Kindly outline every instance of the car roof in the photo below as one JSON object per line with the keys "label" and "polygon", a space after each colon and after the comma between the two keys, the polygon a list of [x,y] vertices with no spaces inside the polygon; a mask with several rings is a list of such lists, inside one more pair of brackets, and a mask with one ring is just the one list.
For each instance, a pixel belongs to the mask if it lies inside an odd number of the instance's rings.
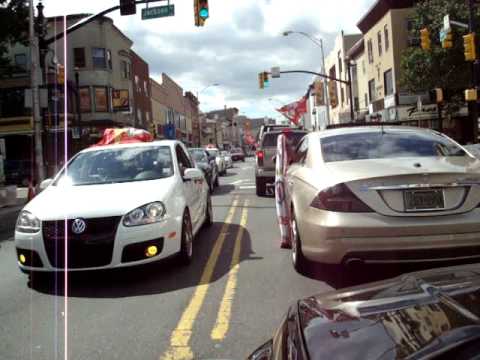
{"label": "car roof", "polygon": [[317,136],[321,138],[326,137],[332,136],[349,134],[366,133],[386,131],[391,132],[414,132],[418,133],[420,132],[432,134],[436,134],[437,132],[433,130],[423,128],[407,126],[357,126],[355,127],[346,127],[342,128],[330,129],[315,132],[310,136]]}
{"label": "car roof", "polygon": [[95,151],[105,149],[114,149],[129,148],[142,147],[163,146],[172,147],[176,145],[181,143],[176,140],[157,140],[159,141],[145,142],[132,143],[122,144],[116,144],[96,146],[90,147],[82,150],[80,153]]}

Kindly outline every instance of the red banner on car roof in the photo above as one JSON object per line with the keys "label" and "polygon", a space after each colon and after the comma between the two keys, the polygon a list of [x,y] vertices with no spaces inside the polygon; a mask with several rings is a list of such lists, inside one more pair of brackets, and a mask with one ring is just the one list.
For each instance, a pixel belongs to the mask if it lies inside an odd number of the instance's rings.
{"label": "red banner on car roof", "polygon": [[101,140],[93,146],[98,146],[116,144],[134,143],[149,142],[153,141],[153,136],[147,131],[142,129],[130,128],[109,128],[104,130],[104,134]]}
{"label": "red banner on car roof", "polygon": [[300,100],[286,105],[276,110],[279,112],[296,125],[298,125],[300,120],[301,116],[307,112],[307,98],[303,96]]}

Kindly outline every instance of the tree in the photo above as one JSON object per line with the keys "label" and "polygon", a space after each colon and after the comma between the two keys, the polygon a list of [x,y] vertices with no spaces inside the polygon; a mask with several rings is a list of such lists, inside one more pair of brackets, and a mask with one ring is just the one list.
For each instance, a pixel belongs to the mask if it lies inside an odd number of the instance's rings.
{"label": "tree", "polygon": [[11,65],[7,55],[9,44],[20,43],[26,45],[28,42],[28,17],[29,13],[28,8],[28,1],[24,0],[0,0],[0,74],[4,71],[1,71]]}
{"label": "tree", "polygon": [[[449,49],[442,49],[439,36],[443,23],[443,17],[448,14],[452,20],[468,23],[468,8],[466,0],[425,0],[415,3],[411,33],[412,37],[419,38],[420,28],[429,28],[431,41],[431,50],[427,51],[417,47],[409,47],[403,55],[401,64],[402,70],[401,84],[407,90],[413,93],[425,92],[438,87],[444,89],[445,97],[444,108],[447,114],[451,115],[458,111],[459,107],[463,104],[463,90],[471,86],[472,72],[471,63],[465,61],[463,51],[463,40],[462,35],[466,34],[468,30],[452,26],[453,42],[453,47]],[[480,20],[478,11],[476,15],[478,25]]]}

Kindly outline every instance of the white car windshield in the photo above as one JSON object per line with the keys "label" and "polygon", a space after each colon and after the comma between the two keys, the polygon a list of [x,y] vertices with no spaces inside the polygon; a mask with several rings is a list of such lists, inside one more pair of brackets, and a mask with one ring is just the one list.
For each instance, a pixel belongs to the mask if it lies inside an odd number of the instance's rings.
{"label": "white car windshield", "polygon": [[325,137],[320,140],[323,157],[325,162],[371,159],[397,158],[408,157],[467,156],[464,150],[444,136],[434,134],[420,132],[406,131],[402,132],[398,131],[388,132],[366,132],[345,134]]}
{"label": "white car windshield", "polygon": [[56,181],[54,185],[73,185],[71,186],[106,184],[162,179],[173,175],[173,163],[170,148],[165,146],[159,147],[158,146],[146,147],[130,147],[114,149],[99,149],[95,151],[90,151],[78,154],[68,165],[66,177],[64,169]]}

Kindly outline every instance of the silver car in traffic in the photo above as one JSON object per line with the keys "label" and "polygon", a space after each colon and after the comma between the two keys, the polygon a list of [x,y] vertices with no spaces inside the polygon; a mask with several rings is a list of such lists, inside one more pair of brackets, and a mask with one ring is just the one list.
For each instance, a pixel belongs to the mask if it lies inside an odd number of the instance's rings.
{"label": "silver car in traffic", "polygon": [[292,260],[297,270],[302,271],[309,261],[335,264],[409,262],[416,262],[480,258],[480,162],[447,136],[432,130],[404,127],[353,127],[329,130],[308,134],[298,145],[294,161],[288,170],[287,179],[291,202]]}

